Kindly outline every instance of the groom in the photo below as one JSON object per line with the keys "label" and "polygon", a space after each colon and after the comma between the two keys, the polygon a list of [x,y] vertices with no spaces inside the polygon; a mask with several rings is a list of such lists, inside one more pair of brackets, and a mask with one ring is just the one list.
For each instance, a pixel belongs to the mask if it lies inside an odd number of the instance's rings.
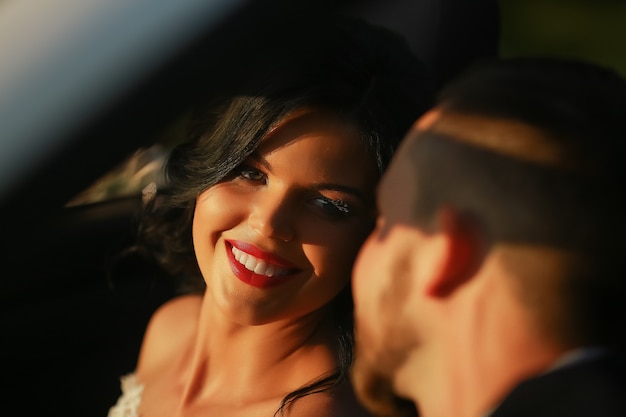
{"label": "groom", "polygon": [[379,220],[376,228],[360,252],[353,276],[357,339],[357,359],[352,376],[360,399],[380,416],[397,416],[417,411],[421,417],[626,416],[626,362],[623,349],[626,333],[626,279],[623,259],[626,255],[626,149],[626,82],[614,72],[592,64],[561,59],[513,58],[491,62],[466,73],[444,88],[435,107],[418,121],[397,153],[378,190]]}

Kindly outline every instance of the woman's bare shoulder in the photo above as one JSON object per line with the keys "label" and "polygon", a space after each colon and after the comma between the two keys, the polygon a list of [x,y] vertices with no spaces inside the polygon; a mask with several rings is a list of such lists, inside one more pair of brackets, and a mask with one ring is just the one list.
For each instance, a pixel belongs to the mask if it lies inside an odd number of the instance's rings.
{"label": "woman's bare shoulder", "polygon": [[183,295],[167,301],[154,312],[149,322],[145,332],[138,360],[136,371],[141,378],[154,371],[160,372],[159,365],[173,362],[171,358],[182,351],[192,340],[197,328],[197,322],[202,300],[201,295]]}

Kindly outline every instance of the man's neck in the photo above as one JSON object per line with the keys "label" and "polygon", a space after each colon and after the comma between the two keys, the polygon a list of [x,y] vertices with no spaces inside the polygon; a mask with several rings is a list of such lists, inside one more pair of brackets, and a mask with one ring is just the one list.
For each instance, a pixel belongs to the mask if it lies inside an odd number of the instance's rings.
{"label": "man's neck", "polygon": [[[500,403],[516,385],[522,381],[546,371],[557,362],[564,352],[562,348],[548,344],[536,334],[523,331],[529,326],[511,327],[510,323],[521,323],[521,317],[505,317],[502,323],[483,327],[474,327],[462,334],[451,326],[447,332],[448,336],[442,337],[438,343],[420,347],[420,351],[410,355],[405,368],[398,375],[397,386],[406,388],[402,395],[412,398],[419,407],[421,417],[481,417]],[[501,336],[507,334],[506,339]]]}

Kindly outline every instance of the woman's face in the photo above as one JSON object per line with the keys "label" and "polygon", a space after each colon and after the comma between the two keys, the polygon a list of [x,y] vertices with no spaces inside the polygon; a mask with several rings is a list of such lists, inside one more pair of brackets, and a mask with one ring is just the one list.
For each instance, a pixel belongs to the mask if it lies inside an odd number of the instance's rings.
{"label": "woman's face", "polygon": [[221,182],[202,193],[197,199],[193,225],[193,239],[197,260],[207,285],[207,294],[224,314],[243,324],[258,324],[299,317],[317,310],[335,297],[349,283],[353,261],[360,245],[371,229],[374,219],[374,191],[378,176],[374,158],[349,128],[328,115],[317,112],[303,112],[283,122],[263,140],[253,154]]}

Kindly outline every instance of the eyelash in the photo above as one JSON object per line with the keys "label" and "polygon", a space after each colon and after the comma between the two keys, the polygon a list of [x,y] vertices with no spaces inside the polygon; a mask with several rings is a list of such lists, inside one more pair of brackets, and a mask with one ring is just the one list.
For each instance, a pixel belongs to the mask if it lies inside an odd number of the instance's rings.
{"label": "eyelash", "polygon": [[325,197],[318,197],[314,199],[314,200],[318,206],[323,210],[325,214],[329,215],[334,218],[346,217],[352,214],[352,211],[349,205],[344,201],[340,199],[332,199]]}
{"label": "eyelash", "polygon": [[[236,170],[236,175],[248,181],[259,182],[263,181],[265,178],[265,174],[261,171],[255,168],[245,165],[240,165]],[[250,174],[254,176],[258,176],[260,178],[252,178]]]}

